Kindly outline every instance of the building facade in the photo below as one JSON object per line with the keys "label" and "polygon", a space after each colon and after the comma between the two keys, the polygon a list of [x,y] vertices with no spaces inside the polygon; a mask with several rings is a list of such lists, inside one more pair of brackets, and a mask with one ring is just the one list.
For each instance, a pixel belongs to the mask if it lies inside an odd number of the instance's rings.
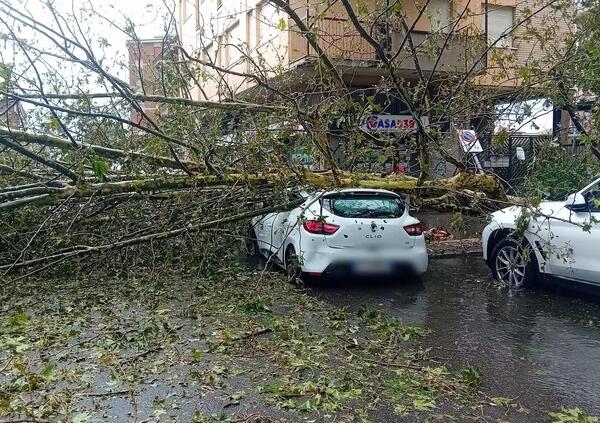
{"label": "building facade", "polygon": [[25,113],[19,101],[5,96],[0,96],[0,125],[12,129],[21,130],[25,128]]}
{"label": "building facade", "polygon": [[[506,73],[508,60],[513,74],[500,82],[507,87],[519,86],[518,69],[528,63],[541,60],[548,55],[540,36],[536,37],[535,30],[553,32],[556,40],[569,31],[569,20],[548,1],[534,0],[429,0],[425,12],[421,14],[422,2],[403,0],[398,12],[403,14],[411,34],[412,42],[423,52],[419,58],[423,72],[463,71],[479,59],[478,66],[487,68],[486,74],[494,74],[500,67]],[[256,64],[260,65],[261,70],[274,75],[300,68],[317,55],[289,15],[266,0],[177,0],[178,30],[183,46],[203,60],[219,67],[244,73],[254,73]],[[321,0],[290,0],[290,4],[297,15],[317,34],[321,48],[343,69],[348,68],[345,77],[355,83],[369,83],[381,76],[372,69],[377,67],[377,56],[374,48],[358,33],[340,1],[332,2]],[[396,65],[403,77],[410,79],[416,76],[414,62],[408,53],[397,52],[400,46],[406,47],[403,27],[394,25],[394,19],[388,17],[380,27],[370,28],[371,33],[382,32],[385,45],[391,53],[405,58]],[[228,88],[240,92],[253,84],[248,77],[228,75]],[[363,9],[371,13],[375,10],[384,10],[388,0],[364,0],[357,12]],[[443,51],[441,60],[429,54],[432,47],[432,34],[454,34],[447,42],[444,37],[438,37],[438,48]],[[208,81],[204,88],[208,97],[219,95]],[[489,39],[487,44],[467,42],[467,37]],[[485,75],[480,78],[479,84],[499,84]],[[502,63],[494,63],[494,57],[501,57]],[[213,70],[207,66],[205,71],[210,74]]]}
{"label": "building facade", "polygon": [[[358,18],[394,61],[395,73],[410,84],[424,77],[436,87],[451,79],[450,75],[465,75],[474,86],[508,94],[519,92],[524,85],[523,70],[529,66],[539,68],[552,65],[552,54],[559,56],[560,40],[569,30],[569,18],[551,4],[550,0],[455,0],[401,1],[398,6],[387,0],[365,0],[352,3]],[[319,77],[318,55],[295,20],[267,0],[178,0],[177,8],[178,30],[182,45],[196,56],[201,64],[202,86],[195,91],[197,98],[216,100],[229,99],[252,91],[256,84],[254,76],[259,75],[280,89],[290,92],[308,92],[312,81]],[[340,1],[308,0],[291,0],[287,2],[299,18],[315,34],[320,47],[332,61],[356,100],[374,96],[382,106],[381,113],[400,115],[407,114],[406,106],[392,93],[383,98],[376,88],[389,72],[381,64],[376,49],[360,34]],[[489,125],[487,118],[467,114],[465,126],[477,128]],[[540,92],[531,92],[531,96],[540,96]]]}
{"label": "building facade", "polygon": [[[129,85],[135,93],[151,96],[152,95],[167,95],[165,86],[164,69],[162,65],[164,58],[172,59],[173,51],[171,47],[171,39],[163,37],[132,40],[127,41],[129,78]],[[139,125],[147,125],[143,115],[147,116],[150,120],[155,121],[158,117],[158,106],[157,102],[145,101],[140,103],[142,110],[132,109],[131,114],[131,121]]]}

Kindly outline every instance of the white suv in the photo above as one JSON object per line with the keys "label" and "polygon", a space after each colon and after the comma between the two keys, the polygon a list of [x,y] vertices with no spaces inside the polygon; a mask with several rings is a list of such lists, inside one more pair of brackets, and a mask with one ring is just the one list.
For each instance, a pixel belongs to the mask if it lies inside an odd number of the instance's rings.
{"label": "white suv", "polygon": [[317,276],[325,274],[391,274],[407,268],[417,274],[425,273],[428,265],[428,256],[422,227],[419,221],[410,215],[407,200],[388,190],[346,189],[308,196],[300,206],[288,211],[270,214],[253,219],[249,236],[251,252],[258,252],[285,268],[289,279],[296,280],[301,276]]}
{"label": "white suv", "polygon": [[565,202],[543,202],[537,207],[528,208],[515,206],[492,213],[491,221],[482,233],[483,255],[495,278],[513,288],[520,288],[532,283],[540,273],[587,284],[600,285],[600,178],[582,190],[569,196]]}

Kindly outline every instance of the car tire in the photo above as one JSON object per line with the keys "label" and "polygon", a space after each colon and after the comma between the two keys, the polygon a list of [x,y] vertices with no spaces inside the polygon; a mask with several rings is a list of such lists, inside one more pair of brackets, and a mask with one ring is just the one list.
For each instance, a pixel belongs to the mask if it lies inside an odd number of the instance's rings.
{"label": "car tire", "polygon": [[526,240],[520,242],[512,238],[505,238],[498,243],[494,249],[491,258],[491,266],[494,278],[512,289],[520,289],[532,286],[536,282],[538,270],[537,262],[534,251]]}
{"label": "car tire", "polygon": [[246,245],[247,254],[250,256],[255,257],[260,255],[260,251],[255,230],[251,227],[249,230],[245,241]]}
{"label": "car tire", "polygon": [[303,286],[303,275],[297,254],[294,247],[291,244],[286,250],[285,256],[285,260],[284,264],[286,275],[287,281],[294,284],[298,286]]}

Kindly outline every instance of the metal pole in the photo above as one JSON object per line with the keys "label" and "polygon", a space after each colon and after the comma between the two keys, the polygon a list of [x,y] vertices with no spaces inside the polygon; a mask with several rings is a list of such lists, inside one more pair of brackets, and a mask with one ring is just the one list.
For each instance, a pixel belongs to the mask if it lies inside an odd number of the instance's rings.
{"label": "metal pole", "polygon": [[507,180],[512,190],[513,174],[513,141],[512,136],[508,138],[508,147],[509,153],[508,155],[509,159],[508,176]]}

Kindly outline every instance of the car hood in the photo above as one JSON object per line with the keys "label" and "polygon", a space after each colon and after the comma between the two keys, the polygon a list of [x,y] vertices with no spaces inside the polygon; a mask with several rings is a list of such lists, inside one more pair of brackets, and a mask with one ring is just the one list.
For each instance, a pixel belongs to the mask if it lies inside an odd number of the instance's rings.
{"label": "car hood", "polygon": [[[492,217],[494,221],[501,222],[509,222],[514,223],[516,218],[520,215],[523,208],[522,206],[512,206],[492,213]],[[560,212],[565,206],[565,201],[548,201],[540,203],[537,209],[542,215],[547,216],[554,216]]]}

